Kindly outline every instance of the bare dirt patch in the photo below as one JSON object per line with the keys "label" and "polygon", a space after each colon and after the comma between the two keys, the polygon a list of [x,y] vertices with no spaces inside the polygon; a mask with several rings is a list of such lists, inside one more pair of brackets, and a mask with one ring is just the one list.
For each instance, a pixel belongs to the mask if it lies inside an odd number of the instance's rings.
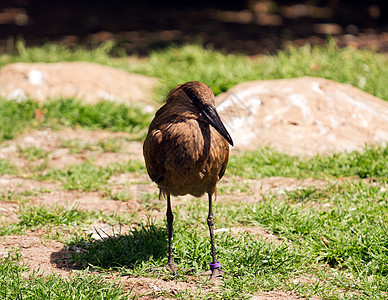
{"label": "bare dirt patch", "polygon": [[319,186],[321,187],[327,185],[327,180],[320,180],[311,178],[305,179],[301,179],[278,177],[271,177],[267,178],[263,178],[258,180],[251,180],[250,186],[252,190],[255,194],[265,194],[267,193],[282,194],[286,191],[290,191],[312,186]]}
{"label": "bare dirt patch", "polygon": [[51,255],[61,250],[63,246],[60,242],[45,239],[40,236],[41,233],[27,232],[27,234],[22,236],[6,236],[0,238],[0,252],[1,256],[7,256],[10,251],[18,250],[27,266],[36,271],[45,275],[53,273],[66,277],[70,274],[68,271],[58,268]]}
{"label": "bare dirt patch", "polygon": [[56,191],[49,193],[45,193],[41,195],[29,197],[29,205],[45,206],[49,207],[57,205],[67,207],[74,207],[81,210],[94,211],[101,211],[108,214],[113,213],[118,213],[128,211],[130,204],[127,202],[118,201],[106,199],[103,198],[100,192],[89,192],[67,191]]}
{"label": "bare dirt patch", "polygon": [[[264,241],[272,242],[277,243],[281,243],[284,241],[283,240],[276,236],[272,234],[268,231],[262,228],[257,226],[253,227],[243,226],[239,226],[241,227],[232,227],[227,231],[230,231],[231,235],[234,236],[238,235],[241,233],[248,233],[253,236],[262,237]],[[218,229],[220,230],[215,230],[218,231],[222,231],[222,229]]]}
{"label": "bare dirt patch", "polygon": [[19,204],[17,203],[9,203],[1,202],[0,200],[0,221],[2,225],[4,225],[12,223],[16,223],[18,219],[17,215],[19,208]]}
{"label": "bare dirt patch", "polygon": [[[293,294],[280,291],[271,291],[269,292],[263,292],[259,293],[251,298],[251,300],[273,300],[277,299],[281,300],[284,299],[291,300],[304,299],[304,298],[294,295]],[[310,299],[320,299],[315,297],[313,298]]]}
{"label": "bare dirt patch", "polygon": [[4,175],[0,177],[0,191],[7,192],[27,192],[27,191],[31,192],[40,190],[49,191],[57,190],[62,188],[62,185],[60,183],[56,183],[43,181],[39,181],[26,178],[9,175]]}
{"label": "bare dirt patch", "polygon": [[195,295],[201,295],[210,293],[215,292],[219,289],[217,285],[213,284],[204,284],[200,283],[197,279],[187,276],[186,281],[168,280],[158,279],[154,278],[140,277],[136,278],[130,277],[125,277],[120,280],[123,284],[125,288],[129,289],[133,289],[132,291],[138,295],[140,299],[163,299],[170,298],[179,293],[183,292],[188,291]]}

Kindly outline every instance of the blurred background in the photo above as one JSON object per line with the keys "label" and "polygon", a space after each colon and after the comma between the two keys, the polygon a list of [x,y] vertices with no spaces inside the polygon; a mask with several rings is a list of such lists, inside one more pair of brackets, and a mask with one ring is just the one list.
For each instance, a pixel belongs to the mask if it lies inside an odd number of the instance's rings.
{"label": "blurred background", "polygon": [[1,0],[0,5],[0,49],[2,53],[12,51],[15,41],[21,39],[25,41],[26,46],[35,46],[49,42],[70,45],[81,45],[92,48],[107,40],[114,40],[120,50],[127,54],[145,56],[151,51],[174,45],[180,45],[196,42],[232,53],[241,53],[249,55],[256,55],[264,53],[275,53],[290,43],[296,46],[307,44],[325,44],[328,36],[333,36],[340,48],[348,45],[358,48],[374,49],[380,52],[388,52],[388,0],[355,1],[351,0],[320,0],[298,1],[281,0],[209,1],[200,0],[188,2],[172,0],[160,1],[147,0],[143,1],[95,0],[91,1],[61,0],[54,1],[42,0]]}

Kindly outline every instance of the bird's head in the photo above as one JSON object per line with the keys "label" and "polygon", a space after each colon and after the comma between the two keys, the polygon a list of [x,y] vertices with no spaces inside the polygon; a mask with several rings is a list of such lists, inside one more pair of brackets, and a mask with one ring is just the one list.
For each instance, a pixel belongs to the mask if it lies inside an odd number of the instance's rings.
{"label": "bird's head", "polygon": [[169,99],[173,99],[174,94],[180,94],[183,92],[184,97],[179,97],[181,101],[187,101],[187,104],[195,108],[195,109],[199,114],[202,120],[206,122],[217,130],[220,134],[222,136],[233,146],[234,144],[232,139],[221,120],[219,115],[216,110],[215,103],[215,97],[213,92],[210,87],[203,83],[198,81],[191,81],[184,84],[179,85],[172,90],[169,94],[167,98],[167,104]]}

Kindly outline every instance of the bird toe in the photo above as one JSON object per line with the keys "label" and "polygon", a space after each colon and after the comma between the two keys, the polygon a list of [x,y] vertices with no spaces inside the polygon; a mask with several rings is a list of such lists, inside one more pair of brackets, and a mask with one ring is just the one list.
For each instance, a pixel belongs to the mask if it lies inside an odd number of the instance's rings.
{"label": "bird toe", "polygon": [[219,268],[214,269],[210,270],[212,271],[211,279],[215,279],[220,278],[224,276],[225,272]]}
{"label": "bird toe", "polygon": [[167,263],[166,266],[166,268],[172,272],[174,276],[175,274],[176,276],[178,269],[178,268],[175,264],[170,262],[171,263]]}

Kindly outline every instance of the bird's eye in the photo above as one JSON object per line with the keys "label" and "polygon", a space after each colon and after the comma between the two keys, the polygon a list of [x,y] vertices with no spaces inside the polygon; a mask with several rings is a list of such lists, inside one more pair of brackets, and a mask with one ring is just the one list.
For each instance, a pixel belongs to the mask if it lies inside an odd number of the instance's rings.
{"label": "bird's eye", "polygon": [[185,90],[186,95],[195,103],[199,103],[200,101],[198,97],[195,92],[191,90],[187,90],[186,92]]}

